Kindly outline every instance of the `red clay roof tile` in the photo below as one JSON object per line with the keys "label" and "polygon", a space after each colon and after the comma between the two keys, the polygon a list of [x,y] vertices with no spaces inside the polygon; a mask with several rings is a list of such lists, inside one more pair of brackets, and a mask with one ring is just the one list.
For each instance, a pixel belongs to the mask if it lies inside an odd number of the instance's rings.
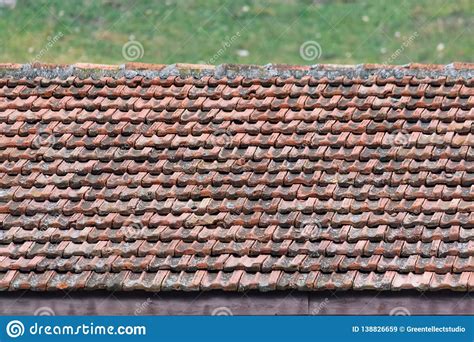
{"label": "red clay roof tile", "polygon": [[92,290],[201,291],[215,289],[231,291],[316,290],[474,290],[474,64],[386,66],[369,64],[357,66],[318,65],[309,67],[273,65],[264,66],[151,65],[134,63],[121,66],[78,64],[72,66],[0,64],[0,290]]}

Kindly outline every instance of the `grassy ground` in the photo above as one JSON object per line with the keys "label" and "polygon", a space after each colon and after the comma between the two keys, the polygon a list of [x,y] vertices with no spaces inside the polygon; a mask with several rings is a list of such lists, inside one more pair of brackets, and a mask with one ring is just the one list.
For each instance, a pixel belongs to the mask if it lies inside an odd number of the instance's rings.
{"label": "grassy ground", "polygon": [[[362,1],[343,1],[315,0],[311,1],[283,0],[240,1],[194,0],[183,1],[83,0],[19,0],[14,9],[0,8],[0,62],[29,62],[33,60],[55,63],[89,62],[96,63],[123,63],[136,57],[136,61],[158,63],[171,63],[180,62],[217,64],[227,62],[259,64],[274,63],[306,64],[327,63],[360,63],[364,62],[402,64],[411,62],[448,63],[455,61],[474,61],[474,0]],[[300,47],[305,41],[316,41],[321,48],[314,58],[301,58]],[[132,55],[136,46],[138,55]],[[124,45],[131,49],[124,52]]]}

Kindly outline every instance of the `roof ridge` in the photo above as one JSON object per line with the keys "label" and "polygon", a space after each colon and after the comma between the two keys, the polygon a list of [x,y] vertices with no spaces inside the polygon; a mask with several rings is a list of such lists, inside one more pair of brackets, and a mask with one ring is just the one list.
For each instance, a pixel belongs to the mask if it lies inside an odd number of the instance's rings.
{"label": "roof ridge", "polygon": [[289,77],[299,77],[307,76],[335,78],[341,76],[356,78],[366,78],[372,76],[391,77],[400,78],[406,76],[413,76],[418,78],[447,77],[474,78],[474,63],[454,62],[446,65],[438,64],[431,64],[413,63],[402,65],[368,64],[347,65],[337,64],[296,65],[276,64],[259,65],[233,64],[208,65],[204,64],[188,64],[184,63],[168,64],[129,63],[113,65],[82,63],[77,63],[68,65],[58,64],[38,63],[28,64],[0,63],[0,77],[9,76],[21,78],[38,77],[61,78],[73,76],[82,77],[128,77],[143,76],[152,78],[156,77],[165,78],[170,76],[193,77],[199,78],[204,76],[225,77],[233,78],[239,76],[252,78]]}

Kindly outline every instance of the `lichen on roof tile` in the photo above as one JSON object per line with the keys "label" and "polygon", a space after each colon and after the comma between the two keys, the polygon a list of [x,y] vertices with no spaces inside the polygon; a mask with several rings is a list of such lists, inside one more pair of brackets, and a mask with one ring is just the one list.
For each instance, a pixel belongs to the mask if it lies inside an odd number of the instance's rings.
{"label": "lichen on roof tile", "polygon": [[229,291],[420,290],[473,291],[474,270],[474,100],[474,68],[473,64],[384,66],[367,64],[354,66],[334,65],[293,66],[279,65],[152,65],[131,63],[124,65],[42,65],[0,64],[0,290],[64,290]]}

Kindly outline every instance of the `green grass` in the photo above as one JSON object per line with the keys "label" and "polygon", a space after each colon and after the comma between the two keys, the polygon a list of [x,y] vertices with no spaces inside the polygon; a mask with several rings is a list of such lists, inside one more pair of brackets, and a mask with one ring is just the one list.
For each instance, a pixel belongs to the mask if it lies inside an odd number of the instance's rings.
{"label": "green grass", "polygon": [[[82,62],[116,64],[127,62],[122,53],[122,47],[131,39],[141,42],[144,50],[143,57],[135,61],[155,63],[240,63],[257,64],[278,63],[301,64],[332,63],[356,64],[361,63],[378,63],[403,64],[411,62],[436,63],[449,63],[453,61],[474,61],[474,0],[362,1],[338,1],[320,0],[306,1],[288,0],[244,1],[190,0],[186,1],[166,0],[159,1],[107,0],[68,1],[64,0],[19,0],[15,9],[0,8],[0,62],[28,63],[37,57],[41,62],[66,63]],[[307,61],[300,57],[300,45],[309,40],[320,43],[322,53],[319,58]],[[48,48],[48,41],[60,32],[64,35]]]}

